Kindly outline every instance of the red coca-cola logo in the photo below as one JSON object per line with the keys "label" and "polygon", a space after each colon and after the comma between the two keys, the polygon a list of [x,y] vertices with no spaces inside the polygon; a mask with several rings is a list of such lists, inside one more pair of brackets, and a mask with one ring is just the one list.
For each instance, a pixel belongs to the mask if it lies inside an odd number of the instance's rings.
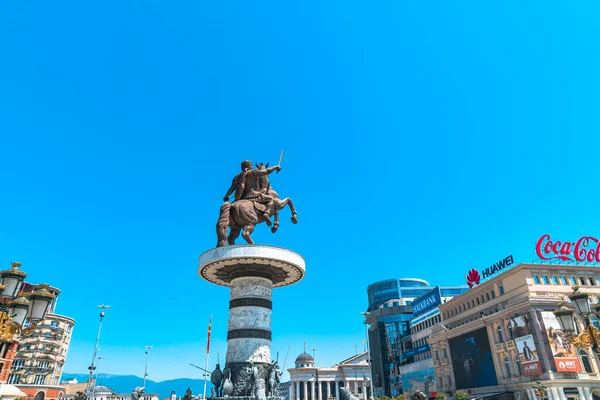
{"label": "red coca-cola logo", "polygon": [[466,281],[469,287],[470,288],[471,288],[476,285],[479,285],[481,280],[479,272],[475,269],[471,269],[468,273],[466,277]]}
{"label": "red coca-cola logo", "polygon": [[558,259],[563,261],[590,262],[600,262],[600,240],[591,236],[587,236],[581,237],[577,242],[570,242],[552,241],[550,235],[544,234],[538,241],[536,245],[536,253],[541,260],[547,260]]}

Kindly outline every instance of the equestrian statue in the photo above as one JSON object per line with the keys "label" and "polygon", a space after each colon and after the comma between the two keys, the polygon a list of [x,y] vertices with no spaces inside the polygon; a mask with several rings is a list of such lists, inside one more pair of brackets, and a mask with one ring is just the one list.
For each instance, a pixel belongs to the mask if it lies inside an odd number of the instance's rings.
{"label": "equestrian statue", "polygon": [[[233,178],[232,183],[224,198],[216,228],[218,241],[217,247],[235,244],[235,240],[239,237],[240,233],[248,244],[254,244],[251,235],[256,225],[265,222],[274,234],[279,228],[279,211],[288,205],[292,213],[291,221],[296,224],[299,220],[291,198],[281,199],[278,193],[272,189],[268,177],[272,172],[281,170],[282,151],[278,165],[271,167],[267,164],[257,163],[254,170],[252,162],[247,160],[241,163],[241,172]],[[234,201],[229,203],[229,198],[235,191]],[[271,217],[275,218],[273,223]]]}

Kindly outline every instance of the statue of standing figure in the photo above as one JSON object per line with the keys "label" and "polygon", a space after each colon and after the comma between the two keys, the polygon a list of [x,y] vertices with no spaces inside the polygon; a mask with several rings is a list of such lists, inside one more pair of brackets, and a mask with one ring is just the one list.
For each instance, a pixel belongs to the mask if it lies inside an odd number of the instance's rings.
{"label": "statue of standing figure", "polygon": [[[256,225],[264,222],[271,227],[271,231],[275,233],[279,227],[278,212],[288,205],[292,213],[292,223],[297,223],[298,219],[296,211],[291,198],[280,199],[279,194],[272,189],[268,177],[273,172],[282,170],[280,165],[269,167],[260,163],[256,165],[258,169],[253,169],[252,161],[246,160],[241,163],[242,171],[234,177],[231,185],[224,198],[216,228],[218,241],[217,248],[228,244],[233,245],[241,233],[248,244],[254,244],[251,235]],[[234,201],[230,204],[229,197],[235,192]],[[275,220],[273,224],[271,221],[271,215]],[[229,227],[229,236],[227,234]]]}
{"label": "statue of standing figure", "polygon": [[223,373],[220,368],[220,364],[216,364],[215,370],[211,373],[211,382],[215,391],[216,397],[222,397],[222,391],[221,386],[223,379]]}
{"label": "statue of standing figure", "polygon": [[270,397],[278,397],[279,393],[279,389],[280,377],[283,373],[279,371],[279,366],[277,361],[273,361],[273,362],[269,368],[268,379],[269,386],[268,395]]}
{"label": "statue of standing figure", "polygon": [[192,400],[192,392],[190,388],[188,387],[183,398],[183,400]]}

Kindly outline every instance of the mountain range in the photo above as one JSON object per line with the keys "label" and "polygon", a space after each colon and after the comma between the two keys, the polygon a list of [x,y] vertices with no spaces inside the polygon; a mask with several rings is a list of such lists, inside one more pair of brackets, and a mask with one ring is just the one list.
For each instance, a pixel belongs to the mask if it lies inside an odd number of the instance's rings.
{"label": "mountain range", "polygon": [[[187,378],[180,378],[178,379],[168,380],[157,382],[147,379],[145,392],[151,394],[158,394],[160,399],[164,399],[169,397],[174,389],[178,398],[183,396],[189,387],[194,395],[203,394],[204,380]],[[137,387],[143,386],[143,378],[132,375],[123,375],[99,374],[97,380],[97,384],[106,386],[115,392],[121,394],[129,394]],[[87,382],[88,374],[77,374],[63,373],[62,377],[63,381],[66,380],[77,379],[79,383]],[[210,380],[207,380],[207,398],[210,394],[212,386]]]}

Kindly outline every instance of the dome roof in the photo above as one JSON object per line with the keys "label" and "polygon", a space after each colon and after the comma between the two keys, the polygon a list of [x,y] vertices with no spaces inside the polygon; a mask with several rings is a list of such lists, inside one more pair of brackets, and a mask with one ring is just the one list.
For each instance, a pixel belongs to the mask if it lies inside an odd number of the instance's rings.
{"label": "dome roof", "polygon": [[314,363],[314,360],[312,356],[305,352],[304,352],[297,357],[295,361],[297,363]]}
{"label": "dome roof", "polygon": [[93,390],[94,390],[95,393],[112,393],[112,390],[106,386],[102,385],[96,385]]}

